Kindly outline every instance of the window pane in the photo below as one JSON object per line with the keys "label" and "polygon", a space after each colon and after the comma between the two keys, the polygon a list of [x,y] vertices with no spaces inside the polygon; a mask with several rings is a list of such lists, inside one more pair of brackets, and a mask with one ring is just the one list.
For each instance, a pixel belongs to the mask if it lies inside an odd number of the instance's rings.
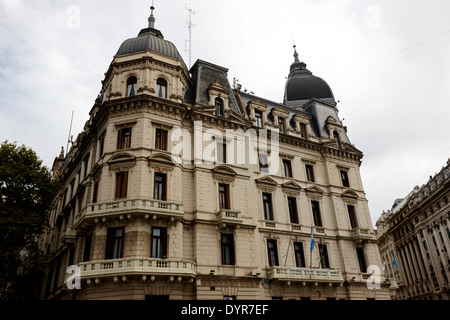
{"label": "window pane", "polygon": [[296,199],[292,197],[288,197],[288,206],[290,218],[291,223],[298,223],[297,207],[296,203]]}
{"label": "window pane", "polygon": [[351,228],[353,229],[358,227],[358,226],[356,218],[356,214],[355,207],[352,205],[348,205],[347,208],[348,208],[348,212],[350,221]]}
{"label": "window pane", "polygon": [[166,175],[161,173],[155,173],[154,192],[154,199],[158,200],[162,200],[165,201],[166,199]]}
{"label": "window pane", "polygon": [[283,166],[284,176],[287,177],[292,178],[292,170],[291,161],[286,159],[283,159]]}
{"label": "window pane", "polygon": [[222,264],[229,265],[234,265],[235,263],[234,248],[234,242],[233,235],[231,234],[221,234],[222,250]]}
{"label": "window pane", "polygon": [[341,176],[342,182],[344,187],[350,187],[349,184],[348,174],[347,171],[343,170],[341,170]]}
{"label": "window pane", "polygon": [[277,247],[276,240],[267,240],[268,255],[269,265],[270,266],[277,266],[278,264]]}
{"label": "window pane", "polygon": [[273,220],[272,212],[271,195],[266,193],[263,193],[263,202],[264,218],[267,220]]}
{"label": "window pane", "polygon": [[315,226],[323,227],[322,226],[322,224],[320,211],[319,202],[317,201],[311,201],[311,203],[313,215],[314,222]]}

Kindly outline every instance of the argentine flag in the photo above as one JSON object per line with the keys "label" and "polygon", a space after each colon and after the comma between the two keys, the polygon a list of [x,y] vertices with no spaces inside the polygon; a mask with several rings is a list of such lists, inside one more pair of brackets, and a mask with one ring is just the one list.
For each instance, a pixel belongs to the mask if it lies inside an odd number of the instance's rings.
{"label": "argentine flag", "polygon": [[313,235],[313,230],[311,227],[311,241],[310,252],[312,252],[314,250],[315,242]]}
{"label": "argentine flag", "polygon": [[397,260],[397,253],[394,258],[393,263],[397,270],[398,270],[398,266],[397,262],[396,258]]}

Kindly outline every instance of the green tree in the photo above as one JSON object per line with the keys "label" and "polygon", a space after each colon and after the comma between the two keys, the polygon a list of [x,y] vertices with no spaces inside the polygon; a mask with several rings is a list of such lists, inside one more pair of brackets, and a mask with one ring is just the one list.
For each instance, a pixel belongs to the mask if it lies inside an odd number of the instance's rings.
{"label": "green tree", "polygon": [[6,141],[1,144],[0,151],[0,299],[21,299],[26,292],[23,292],[26,287],[32,273],[31,266],[36,259],[38,254],[36,243],[37,236],[41,234],[48,225],[48,212],[50,207],[55,186],[50,170],[41,164],[42,162],[33,150],[23,145],[21,146]]}

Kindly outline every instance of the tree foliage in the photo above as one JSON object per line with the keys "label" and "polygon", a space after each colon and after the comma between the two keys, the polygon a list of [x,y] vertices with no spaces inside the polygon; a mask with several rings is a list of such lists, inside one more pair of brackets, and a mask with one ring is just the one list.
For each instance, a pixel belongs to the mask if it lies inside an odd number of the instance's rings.
{"label": "tree foliage", "polygon": [[[27,277],[26,272],[18,272],[18,270],[26,271],[26,265],[30,263],[29,257],[35,257],[37,253],[36,239],[48,224],[48,212],[52,199],[55,184],[49,169],[43,165],[36,153],[30,148],[5,141],[0,145],[0,287],[0,299],[12,298],[9,293],[17,293],[17,286]],[[24,259],[24,252],[28,258]]]}

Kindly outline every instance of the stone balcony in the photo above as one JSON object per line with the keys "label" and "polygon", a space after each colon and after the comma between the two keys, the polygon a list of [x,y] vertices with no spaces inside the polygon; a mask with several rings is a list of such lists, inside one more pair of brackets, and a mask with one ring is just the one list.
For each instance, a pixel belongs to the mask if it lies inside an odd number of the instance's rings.
{"label": "stone balcony", "polygon": [[339,283],[343,283],[344,281],[342,274],[340,270],[332,269],[309,268],[278,266],[273,266],[268,268],[268,278],[271,280],[276,280],[290,282],[314,282]]}
{"label": "stone balcony", "polygon": [[362,242],[374,239],[374,236],[371,234],[369,229],[357,227],[358,228],[353,228],[351,231],[351,238],[356,242]]}
{"label": "stone balcony", "polygon": [[180,219],[184,216],[184,204],[171,201],[165,201],[146,198],[125,198],[123,199],[117,199],[104,202],[89,204],[77,215],[75,217],[74,228],[76,228],[85,221],[90,220],[100,220],[112,217],[127,218],[134,215],[142,215],[149,219],[165,218],[173,220]]}
{"label": "stone balcony", "polygon": [[76,232],[73,228],[72,225],[67,225],[66,228],[61,231],[60,237],[60,241],[64,243],[75,243],[76,241]]}
{"label": "stone balcony", "polygon": [[107,260],[98,260],[79,263],[80,273],[81,280],[96,281],[101,281],[101,278],[110,277],[114,278],[114,281],[125,281],[127,276],[139,276],[143,280],[154,280],[156,276],[167,276],[172,280],[182,280],[182,278],[191,278],[195,277],[196,271],[196,267],[194,262],[188,260],[172,259],[162,259],[143,257],[126,258]]}
{"label": "stone balcony", "polygon": [[216,213],[216,217],[217,221],[220,225],[224,227],[228,225],[234,225],[234,226],[242,224],[243,220],[241,218],[241,213],[240,211],[225,209],[221,209]]}

